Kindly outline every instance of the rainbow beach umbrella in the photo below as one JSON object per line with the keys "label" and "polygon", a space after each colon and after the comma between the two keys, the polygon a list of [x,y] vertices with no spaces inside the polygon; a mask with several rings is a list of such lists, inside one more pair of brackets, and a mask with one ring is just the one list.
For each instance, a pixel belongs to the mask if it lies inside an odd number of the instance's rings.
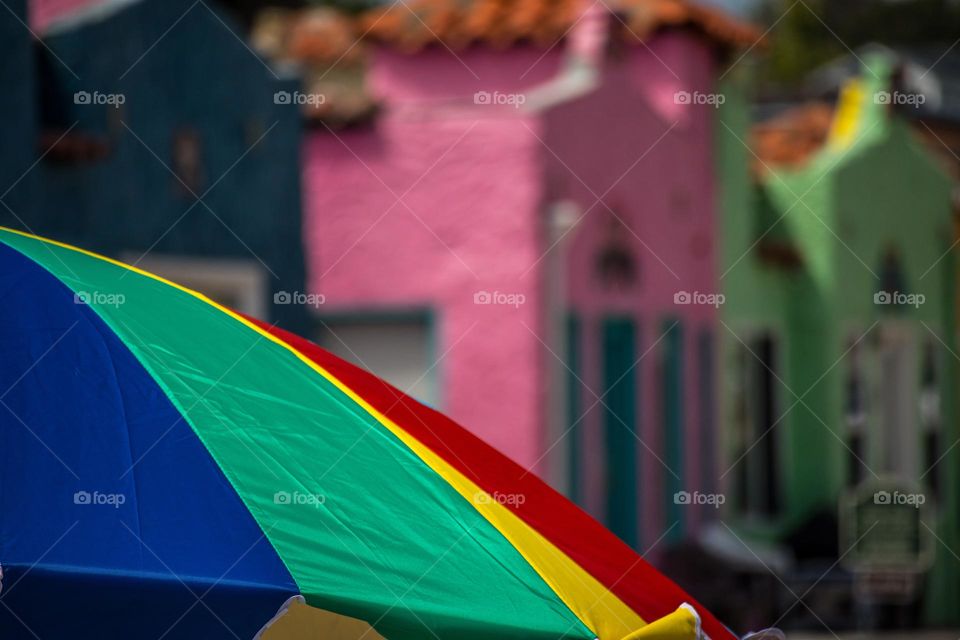
{"label": "rainbow beach umbrella", "polygon": [[292,638],[420,640],[556,639],[728,639],[734,636],[689,596],[573,504],[440,413],[423,406],[381,380],[284,331],[243,316],[170,281],[83,250],[10,230],[0,230],[0,638]]}

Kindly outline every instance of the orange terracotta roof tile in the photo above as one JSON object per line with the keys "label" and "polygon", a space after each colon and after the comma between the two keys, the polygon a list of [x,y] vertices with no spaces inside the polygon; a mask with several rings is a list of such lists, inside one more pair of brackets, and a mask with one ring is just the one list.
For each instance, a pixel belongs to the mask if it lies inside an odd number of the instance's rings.
{"label": "orange terracotta roof tile", "polygon": [[353,21],[344,15],[332,10],[322,8],[307,11],[291,24],[289,38],[289,54],[300,61],[315,62],[334,60],[340,57],[356,58],[363,49],[358,47],[358,38]]}
{"label": "orange terracotta roof tile", "polygon": [[[760,41],[761,36],[755,27],[735,19],[722,11],[682,0],[629,0],[625,3],[631,7],[625,12],[630,19],[627,24],[648,32],[665,27],[691,27],[699,30],[719,43],[736,48],[750,46]],[[637,19],[643,20],[645,24],[635,24]]]}
{"label": "orange terracotta roof tile", "polygon": [[[530,41],[547,47],[564,36],[575,23],[584,4],[583,0],[407,0],[368,12],[359,19],[359,31],[371,39],[408,51],[416,51],[429,44],[442,43],[457,50],[478,42],[503,49],[518,42]],[[690,28],[700,32],[722,46],[732,48],[748,47],[761,42],[761,35],[756,28],[738,20],[719,10],[698,5],[688,0],[609,0],[607,4],[617,17],[613,24],[627,41],[638,38],[644,40],[657,31],[666,28]]]}
{"label": "orange terracotta roof tile", "polygon": [[767,121],[754,125],[750,134],[750,145],[756,157],[752,165],[754,176],[763,176],[772,168],[784,167],[795,168],[802,166],[826,143],[833,120],[834,107],[826,103],[815,102],[792,108]]}
{"label": "orange terracotta roof tile", "polygon": [[270,8],[260,11],[254,22],[251,37],[254,48],[276,61],[293,61],[315,65],[330,64],[336,61],[348,64],[360,61],[364,51],[355,20],[339,11],[326,7],[298,10]]}
{"label": "orange terracotta roof tile", "polygon": [[356,29],[356,21],[343,13],[327,7],[315,7],[299,10],[268,8],[258,13],[252,32],[252,41],[255,48],[276,63],[296,63],[301,70],[302,92],[319,97],[301,105],[301,111],[307,122],[336,129],[366,122],[375,115],[378,106],[366,90],[364,82],[364,46]]}

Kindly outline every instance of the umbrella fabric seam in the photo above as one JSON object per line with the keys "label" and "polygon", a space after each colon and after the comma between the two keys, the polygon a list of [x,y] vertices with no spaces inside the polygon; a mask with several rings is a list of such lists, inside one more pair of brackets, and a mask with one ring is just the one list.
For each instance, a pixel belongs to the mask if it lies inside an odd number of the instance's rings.
{"label": "umbrella fabric seam", "polygon": [[[130,269],[142,275],[148,276],[189,293],[190,290],[138,269],[130,267],[112,259],[67,244],[0,226],[0,230],[11,232],[21,236],[84,254],[88,256]],[[196,437],[203,443],[203,438],[197,433],[175,394],[153,370],[152,366],[145,362],[131,350],[135,358],[154,382],[160,389],[180,415],[185,424],[191,425],[191,429]],[[245,501],[241,500],[253,520],[261,530],[264,538],[271,546],[274,552],[284,565],[283,558],[272,542],[261,524],[262,518],[257,518],[252,509]],[[235,493],[240,494],[231,477],[214,458],[214,461]],[[48,271],[52,277],[60,281],[69,290],[73,291],[73,287],[63,281],[54,273],[47,270],[46,266],[37,262],[40,267]],[[89,307],[108,327],[111,325],[108,319],[103,317],[94,306]],[[6,247],[22,253],[19,248],[3,242]],[[290,577],[296,582],[296,578],[287,566]],[[297,583],[297,590],[302,591],[301,585]],[[29,259],[33,259],[28,255],[23,253]]]}
{"label": "umbrella fabric seam", "polygon": [[[610,623],[598,622],[573,604],[558,588],[557,583],[542,570],[517,543],[515,536],[507,535],[503,530],[503,515],[507,520],[514,519],[521,530],[528,529],[536,545],[553,550],[564,561],[570,565],[567,569],[581,572],[584,576],[577,576],[582,582],[584,577],[599,586],[600,596],[590,600],[591,607],[604,603],[607,611],[619,608],[624,617],[634,616],[635,621],[616,624],[616,631],[598,634],[605,638],[615,639],[625,634],[624,629],[631,630],[645,623],[637,615],[570,558],[557,549],[528,525],[499,504],[488,504],[487,507],[495,512],[497,507],[504,511],[497,523],[469,497],[482,491],[464,476],[461,483],[452,482],[450,478],[424,458],[433,456],[440,466],[458,477],[462,475],[359,397],[334,376],[282,340],[257,327],[237,314],[199,293],[158,276],[107,257],[67,244],[11,229],[1,228],[11,233],[78,253],[119,267],[164,284],[189,295],[223,313],[260,336],[265,338],[287,351],[320,375],[396,437],[428,468],[438,475],[478,511],[485,521],[513,546],[516,551],[577,620],[593,633],[597,633],[596,627],[607,628]],[[188,423],[190,422],[172,390],[154,372],[151,366],[141,360],[141,364],[161,388]],[[235,491],[239,491],[229,473],[224,474]],[[284,557],[267,537],[279,557]],[[248,510],[254,512],[252,505],[247,505]],[[297,584],[298,589],[303,592],[302,585]],[[585,596],[578,600],[584,604]]]}
{"label": "umbrella fabric seam", "polygon": [[[647,621],[655,621],[672,614],[681,603],[696,601],[666,578],[645,564],[634,551],[626,557],[600,559],[589,553],[593,550],[606,553],[613,546],[625,544],[584,513],[515,463],[504,457],[461,426],[368,372],[329,353],[303,338],[249,317],[254,323],[284,340],[329,371],[417,439],[491,495],[525,496],[524,502],[501,501],[506,507],[572,559]],[[666,600],[654,606],[650,600],[628,598],[639,582]],[[591,544],[571,545],[568,528],[575,527],[578,519],[595,525],[580,532]],[[705,609],[704,629],[715,629],[717,638],[733,638]],[[441,442],[437,434],[446,431],[448,425],[452,429]],[[518,472],[523,483],[509,482]],[[592,559],[600,564],[596,568],[584,563]],[[544,509],[551,509],[551,518],[544,519]],[[487,463],[499,457],[501,462],[491,466]],[[377,389],[387,389],[387,393],[378,395]],[[490,459],[476,453],[484,450]],[[618,592],[618,587],[628,589],[622,594]],[[574,507],[565,514],[563,507]],[[630,567],[625,574],[622,567]],[[640,576],[634,570],[643,571]]]}

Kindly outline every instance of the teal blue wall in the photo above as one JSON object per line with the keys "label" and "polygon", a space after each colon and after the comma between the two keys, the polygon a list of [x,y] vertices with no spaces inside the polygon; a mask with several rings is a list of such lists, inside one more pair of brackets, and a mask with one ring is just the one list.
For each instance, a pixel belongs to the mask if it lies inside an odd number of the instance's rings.
{"label": "teal blue wall", "polygon": [[8,219],[14,216],[9,209],[18,212],[27,210],[30,201],[29,197],[35,177],[28,170],[37,157],[38,134],[35,109],[36,75],[32,37],[28,29],[20,21],[26,21],[26,0],[11,0],[5,4],[7,8],[0,7],[4,14],[0,22],[0,85],[3,89],[3,97],[0,103],[0,199],[0,215]]}
{"label": "teal blue wall", "polygon": [[[38,119],[44,128],[63,130],[76,123],[72,132],[98,136],[109,145],[110,153],[104,160],[63,166],[44,159],[10,195],[18,201],[17,217],[0,207],[0,224],[17,228],[29,227],[38,233],[114,256],[126,251],[256,260],[254,253],[275,275],[268,274],[270,290],[304,291],[301,240],[300,152],[301,122],[296,107],[273,104],[274,92],[298,88],[294,81],[278,79],[241,41],[243,37],[226,15],[215,16],[202,5],[183,0],[142,0],[101,21],[50,35],[45,40],[51,52],[41,46],[17,47],[16,56],[37,60],[37,73],[32,82],[28,72],[3,76],[4,96],[30,97],[32,108],[12,120],[19,142],[11,145],[4,139],[3,164],[24,147],[35,161]],[[204,179],[198,192],[213,212],[183,193],[164,164],[171,167],[173,134],[184,127],[196,132],[200,140]],[[268,305],[274,320],[291,329],[305,329],[305,313],[297,305]],[[119,111],[108,105],[75,105],[73,95],[78,91],[124,94],[126,101]],[[44,97],[42,116],[40,99],[29,88],[36,84]],[[252,142],[269,130],[252,151]]]}

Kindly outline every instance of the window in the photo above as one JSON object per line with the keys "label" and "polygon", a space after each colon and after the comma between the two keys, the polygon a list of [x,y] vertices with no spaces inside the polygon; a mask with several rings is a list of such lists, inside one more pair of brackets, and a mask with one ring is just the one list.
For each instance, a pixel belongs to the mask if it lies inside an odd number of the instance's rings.
{"label": "window", "polygon": [[603,290],[614,292],[627,292],[633,287],[638,277],[636,261],[633,254],[629,240],[631,232],[621,219],[612,213],[605,221],[606,226],[603,235],[602,244],[595,256],[594,261],[595,277]]}
{"label": "window", "polygon": [[774,337],[764,332],[751,341],[749,347],[741,345],[736,356],[737,388],[734,400],[735,423],[737,434],[736,491],[739,509],[747,515],[770,517],[778,515],[781,509],[779,448],[779,424],[777,388],[778,346]]}
{"label": "window", "polygon": [[199,134],[195,130],[186,128],[175,131],[172,141],[172,169],[176,177],[174,181],[174,188],[176,193],[185,198],[200,197],[204,179],[202,156],[202,147]]}
{"label": "window", "polygon": [[140,268],[202,293],[216,302],[234,310],[262,319],[267,319],[267,278],[261,265],[250,260],[197,258],[179,256],[150,254],[146,256],[130,251],[122,253],[121,259]]}
{"label": "window", "polygon": [[317,343],[338,356],[374,373],[407,394],[430,406],[437,407],[439,403],[438,375],[433,348],[432,321],[427,313],[405,313],[397,315],[372,313],[352,316],[328,318],[320,320],[317,335]]}
{"label": "window", "polygon": [[844,386],[844,418],[848,458],[847,486],[854,487],[861,483],[869,472],[865,462],[867,454],[866,448],[867,424],[866,390],[863,372],[863,355],[859,341],[852,341],[847,350],[847,360],[848,364]]}

